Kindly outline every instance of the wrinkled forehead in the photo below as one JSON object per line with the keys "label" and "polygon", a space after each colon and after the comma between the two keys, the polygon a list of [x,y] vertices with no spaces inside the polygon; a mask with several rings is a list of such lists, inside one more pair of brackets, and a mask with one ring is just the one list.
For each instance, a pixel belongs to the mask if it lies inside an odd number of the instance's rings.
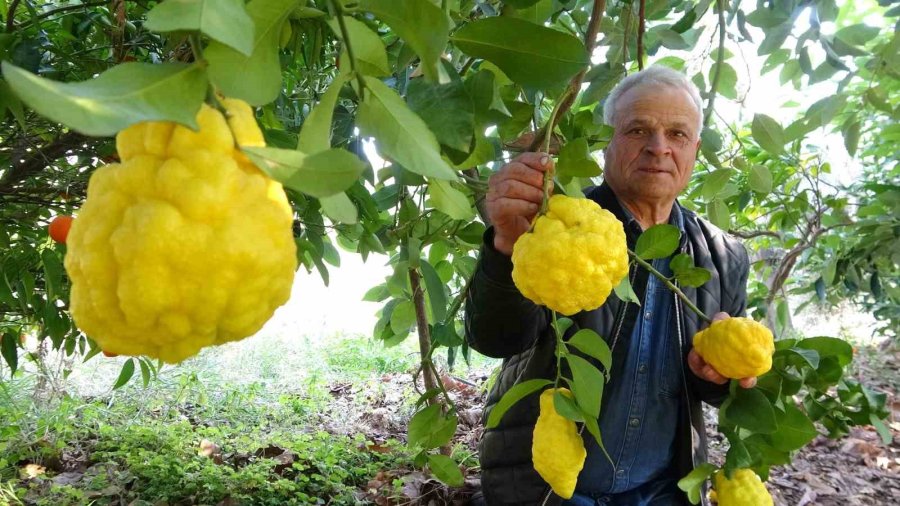
{"label": "wrinkled forehead", "polygon": [[616,105],[615,122],[619,124],[636,120],[640,118],[644,121],[682,122],[694,129],[698,128],[701,116],[689,93],[682,88],[664,84],[648,83],[635,86],[622,95]]}

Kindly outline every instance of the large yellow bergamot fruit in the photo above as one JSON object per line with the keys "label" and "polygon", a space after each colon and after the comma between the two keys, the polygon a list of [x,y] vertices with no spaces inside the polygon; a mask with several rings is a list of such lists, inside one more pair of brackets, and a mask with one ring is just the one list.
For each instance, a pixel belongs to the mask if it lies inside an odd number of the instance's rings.
{"label": "large yellow bergamot fruit", "polygon": [[724,471],[718,471],[714,477],[714,485],[717,503],[721,506],[773,506],[773,499],[757,474],[750,469],[736,469],[733,474],[731,479],[726,478]]}
{"label": "large yellow bergamot fruit", "polygon": [[582,311],[595,309],[604,303],[610,293],[628,273],[628,260],[626,240],[622,224],[609,212],[590,199],[556,195],[550,198],[547,213],[536,220],[532,231],[522,235],[515,243],[512,256],[514,283],[523,295],[537,304],[542,304],[559,313],[569,315]]}
{"label": "large yellow bergamot fruit", "polygon": [[707,328],[694,335],[693,345],[697,353],[718,372],[725,377],[737,379],[762,375],[771,368],[774,349],[773,333],[765,326],[751,319],[742,317],[732,317],[714,322]]}
{"label": "large yellow bergamot fruit", "polygon": [[574,422],[562,416],[556,411],[553,398],[557,390],[567,397],[572,398],[572,393],[566,388],[544,390],[540,396],[540,413],[534,429],[532,451],[534,469],[551,487],[555,494],[565,499],[571,498],[574,492],[578,476],[584,465],[586,453],[582,439]]}
{"label": "large yellow bergamot fruit", "polygon": [[225,99],[228,118],[204,104],[196,117],[200,127],[197,132],[170,122],[144,122],[130,127],[117,134],[116,144],[121,163],[99,167],[90,179],[87,198],[70,230],[65,266],[71,280],[70,310],[76,324],[107,353],[143,355],[174,363],[193,355],[206,346],[242,339],[256,332],[289,297],[297,262],[292,227],[292,211],[281,184],[268,178],[238,151],[238,146],[261,146],[265,144],[249,106],[241,101]]}

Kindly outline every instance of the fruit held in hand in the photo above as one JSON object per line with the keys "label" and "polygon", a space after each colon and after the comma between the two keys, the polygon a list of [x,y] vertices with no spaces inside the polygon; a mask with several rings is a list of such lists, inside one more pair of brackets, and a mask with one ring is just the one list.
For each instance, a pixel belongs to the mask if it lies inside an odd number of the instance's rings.
{"label": "fruit held in hand", "polygon": [[699,355],[718,372],[725,377],[738,379],[762,375],[771,368],[774,349],[774,341],[772,333],[767,327],[749,318],[733,317],[713,322],[709,327],[699,332],[694,336],[693,345]]}
{"label": "fruit held in hand", "polygon": [[223,100],[229,120],[218,111],[204,104],[197,116],[199,132],[170,122],[144,122],[130,127],[117,134],[117,149],[122,162],[99,167],[90,178],[87,199],[71,229],[65,266],[72,282],[71,311],[76,324],[104,350],[123,355],[144,355],[175,363],[195,354],[203,347],[238,340],[255,333],[289,297],[297,262],[292,227],[292,211],[281,184],[268,178],[245,158],[237,146],[262,146],[264,142],[249,106],[239,100]]}
{"label": "fruit held in hand", "polygon": [[51,238],[57,243],[66,244],[69,232],[74,219],[70,216],[60,215],[54,218],[49,224],[48,231]]}
{"label": "fruit held in hand", "polygon": [[724,471],[720,470],[714,475],[714,485],[717,503],[721,506],[773,506],[773,499],[757,474],[750,469],[737,469],[733,474],[731,479],[726,478]]}
{"label": "fruit held in hand", "polygon": [[578,476],[584,465],[586,453],[582,439],[574,422],[562,416],[556,411],[553,398],[557,390],[570,399],[573,394],[566,388],[544,390],[540,397],[540,414],[534,429],[532,451],[534,468],[551,487],[556,494],[565,499],[571,498],[574,492]]}
{"label": "fruit held in hand", "polygon": [[556,195],[550,198],[547,214],[537,218],[532,231],[524,234],[515,242],[512,255],[514,283],[525,297],[565,315],[595,309],[604,303],[610,293],[628,273],[628,257],[624,228],[614,215],[589,199]]}

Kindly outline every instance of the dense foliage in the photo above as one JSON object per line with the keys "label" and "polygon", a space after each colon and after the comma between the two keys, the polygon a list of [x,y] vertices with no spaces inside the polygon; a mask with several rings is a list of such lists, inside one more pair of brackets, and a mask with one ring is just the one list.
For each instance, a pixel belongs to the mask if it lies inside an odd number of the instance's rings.
{"label": "dense foliage", "polygon": [[[462,479],[444,455],[430,451],[447,443],[456,429],[455,409],[435,376],[434,352],[445,348],[450,363],[470,354],[461,336],[460,306],[487,220],[481,209],[488,175],[517,151],[544,147],[558,154],[557,188],[571,194],[599,181],[603,170],[595,157],[612,132],[602,121],[603,98],[624,75],[653,63],[686,71],[702,91],[705,107],[702,155],[684,203],[719,226],[745,238],[755,260],[750,290],[753,317],[764,318],[782,339],[770,390],[757,389],[746,406],[773,405],[805,388],[805,413],[780,406],[756,433],[771,434],[779,421],[826,420],[837,436],[850,424],[883,418],[883,400],[840,378],[848,352],[833,341],[804,341],[791,330],[791,315],[807,304],[834,305],[849,301],[875,316],[882,332],[895,339],[900,323],[900,221],[900,169],[894,144],[900,137],[900,59],[899,4],[891,1],[779,0],[765,1],[441,0],[215,0],[183,2],[53,2],[0,0],[2,78],[0,87],[0,349],[10,372],[24,359],[39,362],[47,345],[87,361],[101,351],[75,327],[67,311],[69,283],[61,263],[66,247],[49,240],[45,226],[54,216],[78,214],[93,169],[116,160],[112,134],[135,122],[162,119],[191,124],[195,110],[218,92],[254,104],[269,147],[246,152],[259,167],[283,182],[295,212],[294,229],[300,263],[325,278],[340,264],[339,249],[366,257],[374,253],[388,255],[394,273],[365,297],[384,303],[373,336],[389,346],[418,335],[426,390],[408,436],[422,450],[417,459],[452,484]],[[747,97],[751,62],[797,92],[796,115],[787,123],[751,110],[730,118],[718,111]],[[736,458],[744,465],[768,466],[809,439],[779,446],[763,436]],[[158,364],[138,357],[126,362],[117,387],[139,370],[148,383]],[[21,347],[23,334],[49,344],[30,352]],[[371,138],[384,164],[363,153]],[[814,88],[823,99],[806,105],[804,94]],[[832,164],[837,151],[850,167]],[[722,426],[738,431],[726,416]],[[759,453],[774,444],[779,453]]]}

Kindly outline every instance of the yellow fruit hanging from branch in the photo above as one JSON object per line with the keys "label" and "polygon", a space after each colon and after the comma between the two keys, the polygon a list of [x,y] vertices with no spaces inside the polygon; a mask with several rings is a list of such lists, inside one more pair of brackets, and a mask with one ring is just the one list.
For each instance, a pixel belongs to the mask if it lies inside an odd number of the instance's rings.
{"label": "yellow fruit hanging from branch", "polygon": [[223,100],[228,117],[204,103],[198,114],[199,132],[170,122],[143,122],[119,132],[116,143],[121,163],[99,167],[90,178],[87,198],[70,230],[65,266],[71,280],[71,312],[77,326],[109,353],[149,356],[173,363],[194,355],[203,347],[238,340],[255,333],[289,297],[297,262],[292,227],[293,213],[281,184],[261,173],[239,150],[239,146],[261,146],[265,144],[249,106],[239,100]]}
{"label": "yellow fruit hanging from branch", "polygon": [[533,434],[532,456],[534,468],[551,487],[556,494],[566,499],[571,498],[574,492],[578,476],[584,465],[586,454],[583,441],[574,422],[562,416],[556,411],[554,403],[554,393],[558,391],[570,399],[574,395],[566,388],[544,390],[540,396],[540,413]]}
{"label": "yellow fruit hanging from branch", "polygon": [[547,213],[537,218],[531,231],[520,236],[514,246],[512,255],[514,283],[526,298],[568,316],[582,311],[595,309],[604,303],[610,293],[628,273],[628,257],[624,228],[614,215],[589,199],[555,195],[550,198]]}

